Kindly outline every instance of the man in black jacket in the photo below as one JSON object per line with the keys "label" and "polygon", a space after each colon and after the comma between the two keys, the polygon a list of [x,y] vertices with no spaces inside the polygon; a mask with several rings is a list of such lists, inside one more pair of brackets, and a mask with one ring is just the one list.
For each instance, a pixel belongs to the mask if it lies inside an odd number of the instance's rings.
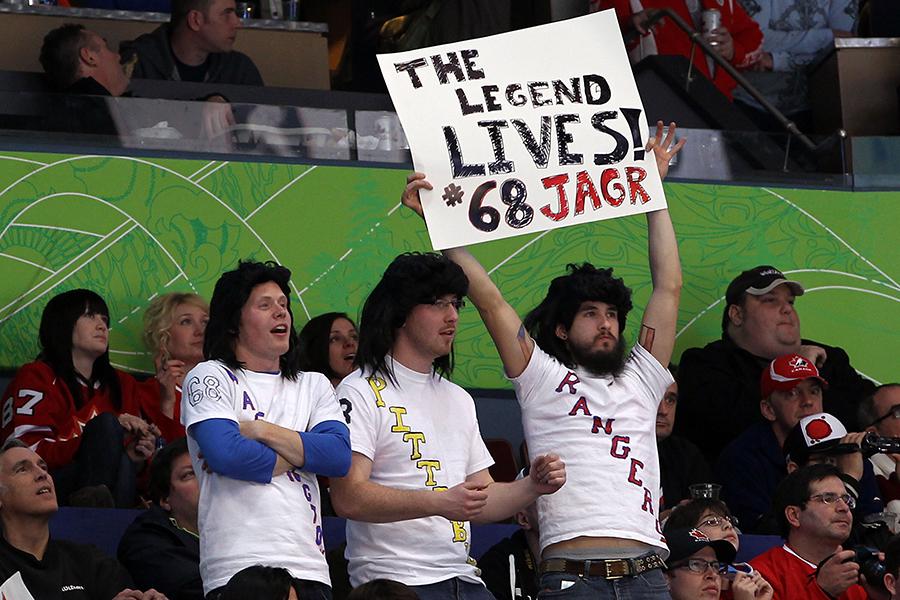
{"label": "man in black jacket", "polygon": [[0,519],[3,531],[0,546],[0,589],[6,598],[33,598],[40,600],[166,600],[166,596],[152,589],[145,592],[130,589],[131,583],[129,575],[115,559],[105,556],[96,547],[50,539],[49,522],[58,509],[54,485],[43,459],[19,440],[8,440],[0,450]]}
{"label": "man in black jacket", "polygon": [[236,13],[235,0],[173,0],[170,22],[130,42],[123,42],[121,46],[122,55],[128,60],[137,59],[132,76],[137,78],[263,86],[263,82],[258,70],[250,58],[245,54],[232,50],[241,22]]}
{"label": "man in black jacket", "polygon": [[839,418],[850,432],[859,430],[855,415],[857,403],[874,389],[874,384],[860,376],[853,368],[844,350],[801,338],[799,320],[793,301],[805,292],[801,284],[788,279],[775,267],[764,265],[743,272],[731,282],[726,292],[722,328],[722,338],[701,348],[690,348],[683,353],[680,364],[679,397],[682,414],[675,431],[694,441],[713,464],[723,447],[752,424],[759,422],[760,377],[763,369],[774,359],[785,354],[799,354],[816,365],[821,376],[830,383],[824,395],[824,410]]}
{"label": "man in black jacket", "polygon": [[119,54],[111,49],[105,39],[97,33],[87,29],[81,25],[69,23],[50,31],[44,38],[39,59],[49,82],[55,89],[71,93],[105,96],[120,96],[125,93],[130,81],[121,64]]}
{"label": "man in black jacket", "polygon": [[185,438],[181,438],[170,443],[157,454],[151,466],[150,493],[154,503],[146,512],[136,518],[123,535],[118,548],[119,559],[127,568],[138,585],[156,588],[174,600],[203,600],[203,594],[199,566],[198,508],[199,498],[199,486],[195,476]]}
{"label": "man in black jacket", "polygon": [[[128,135],[133,133],[126,128],[120,131],[120,122],[140,122],[149,119],[142,111],[144,106],[134,103],[117,103],[114,98],[132,95],[129,91],[130,77],[120,63],[120,55],[111,49],[104,38],[80,25],[69,23],[52,30],[45,36],[41,50],[40,59],[50,86],[66,95],[48,98],[45,110],[47,114],[46,125],[49,129],[109,136]],[[191,109],[197,119],[186,118],[180,125],[187,136],[213,140],[235,122],[230,106],[218,95],[211,95],[201,99],[210,101]],[[145,126],[149,127],[155,122],[151,120]]]}

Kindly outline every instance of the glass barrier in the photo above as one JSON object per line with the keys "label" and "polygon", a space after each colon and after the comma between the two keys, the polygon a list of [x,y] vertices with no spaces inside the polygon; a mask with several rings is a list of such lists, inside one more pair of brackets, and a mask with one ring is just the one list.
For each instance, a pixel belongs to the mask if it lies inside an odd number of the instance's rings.
{"label": "glass barrier", "polygon": [[[410,167],[411,159],[408,143],[395,112],[355,106],[346,107],[298,106],[215,101],[187,101],[122,97],[116,98],[2,91],[0,95],[0,141],[8,146],[30,144],[29,149],[52,151],[61,147],[99,153],[172,153],[242,157],[267,158],[274,161],[387,163]],[[862,138],[852,141],[839,135],[812,137],[817,149],[811,151],[786,134],[680,128],[678,134],[691,140],[670,168],[670,179],[780,184],[800,184],[824,187],[852,187],[854,170],[871,186],[896,187],[900,181],[900,164],[887,158],[896,155],[900,138]],[[345,97],[335,94],[336,104]]]}

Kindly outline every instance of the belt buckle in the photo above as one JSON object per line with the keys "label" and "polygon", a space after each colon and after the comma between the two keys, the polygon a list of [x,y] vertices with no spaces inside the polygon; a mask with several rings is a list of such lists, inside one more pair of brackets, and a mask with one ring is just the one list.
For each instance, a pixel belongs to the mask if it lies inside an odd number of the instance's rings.
{"label": "belt buckle", "polygon": [[[604,578],[608,580],[615,580],[623,578],[628,574],[612,574],[610,571],[612,565],[621,563],[617,560],[603,560],[603,565],[605,573]],[[625,566],[629,565],[626,561]]]}

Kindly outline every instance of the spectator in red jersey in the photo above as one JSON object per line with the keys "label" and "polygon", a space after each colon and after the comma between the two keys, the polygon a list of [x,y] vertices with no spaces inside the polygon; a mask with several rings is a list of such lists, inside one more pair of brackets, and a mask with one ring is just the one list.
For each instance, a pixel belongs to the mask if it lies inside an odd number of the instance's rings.
{"label": "spectator in red jersey", "polygon": [[773,507],[786,543],[781,547],[775,547],[751,561],[751,565],[760,572],[775,590],[774,600],[800,600],[813,599],[862,600],[868,597],[866,590],[860,585],[860,565],[853,561],[854,551],[841,547],[850,535],[853,521],[852,511],[856,502],[848,492],[837,468],[828,464],[813,464],[793,472],[781,483],[776,491]]}
{"label": "spectator in red jersey", "polygon": [[[98,504],[115,502],[120,507],[134,506],[136,473],[153,454],[159,430],[139,417],[138,384],[134,378],[112,367],[109,360],[109,310],[103,299],[91,290],[78,289],[59,294],[49,301],[42,314],[39,332],[41,350],[37,360],[21,367],[4,394],[2,437],[20,439],[40,455],[53,475],[58,496],[63,504],[71,501]],[[79,490],[83,493],[73,499],[69,496]]]}
{"label": "spectator in red jersey", "polygon": [[698,49],[694,49],[691,38],[669,19],[663,19],[651,27],[647,26],[647,10],[669,8],[680,16],[697,30],[702,30],[702,12],[708,9],[719,10],[722,24],[704,37],[714,48],[719,55],[738,69],[747,69],[760,60],[763,35],[758,25],[736,0],[592,0],[592,10],[614,9],[623,33],[636,29],[642,36],[628,48],[632,61],[637,62],[650,55],[681,55],[693,60],[696,69],[712,81],[719,90],[731,100],[736,81],[723,70],[719,68]]}
{"label": "spectator in red jersey", "polygon": [[182,386],[185,374],[203,360],[203,346],[205,329],[209,316],[209,307],[204,299],[194,293],[170,293],[155,298],[148,307],[144,316],[144,343],[153,355],[156,372],[155,378],[147,380],[144,386],[147,393],[141,396],[142,409],[149,419],[160,428],[162,436],[168,443],[186,435],[180,418]]}

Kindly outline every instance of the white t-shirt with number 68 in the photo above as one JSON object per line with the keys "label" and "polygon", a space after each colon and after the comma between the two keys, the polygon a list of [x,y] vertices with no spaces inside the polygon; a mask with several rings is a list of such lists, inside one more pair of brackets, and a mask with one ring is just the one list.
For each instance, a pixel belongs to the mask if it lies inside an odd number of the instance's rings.
{"label": "white t-shirt with number 68", "polygon": [[[331,584],[325,559],[319,488],[315,475],[298,469],[279,475],[266,484],[238,480],[203,470],[198,445],[189,432],[188,443],[194,469],[200,484],[199,516],[201,572],[205,593],[226,584],[231,576],[244,568],[258,564],[285,568],[295,577]],[[237,422],[259,419],[299,432],[306,431],[325,421],[344,421],[330,382],[320,373],[304,372],[293,382],[276,374],[231,369],[219,361],[205,361],[186,374],[182,402],[182,420],[186,428],[208,419],[227,419]]]}

